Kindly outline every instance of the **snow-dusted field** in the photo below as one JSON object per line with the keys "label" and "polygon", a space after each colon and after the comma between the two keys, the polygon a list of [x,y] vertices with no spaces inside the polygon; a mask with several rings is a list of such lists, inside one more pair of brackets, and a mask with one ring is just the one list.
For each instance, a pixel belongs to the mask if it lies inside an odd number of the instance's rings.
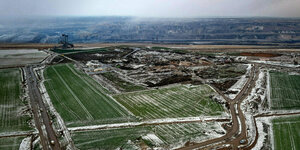
{"label": "snow-dusted field", "polygon": [[45,79],[44,83],[49,94],[51,100],[54,106],[64,120],[67,126],[77,126],[89,124],[89,125],[127,121],[131,119],[128,111],[124,109],[109,96],[107,95],[98,83],[89,77],[85,74],[81,72],[76,70],[72,65],[68,64],[66,65],[60,65],[52,66],[47,68],[44,73]]}
{"label": "snow-dusted field", "polygon": [[[24,137],[17,136],[19,137],[14,137],[0,138],[0,149],[3,150],[16,150],[20,149],[20,144],[21,146],[22,140],[26,137],[22,136]],[[26,150],[27,149],[22,149],[22,150]],[[24,146],[26,145],[22,145],[22,147]]]}
{"label": "snow-dusted field", "polygon": [[222,106],[211,99],[210,97],[216,94],[209,86],[205,85],[194,86],[186,85],[177,85],[177,86],[151,90],[121,94],[113,96],[115,99],[123,105],[134,114],[139,117],[146,120],[151,119],[166,118],[187,117],[206,116],[210,116],[221,115],[224,111]]}
{"label": "snow-dusted field", "polygon": [[0,50],[0,63],[1,61],[0,67],[12,66],[17,65],[22,65],[32,63],[36,63],[42,61],[47,55],[46,53],[42,51],[38,51],[37,49],[28,49],[24,50]]}
{"label": "snow-dusted field", "polygon": [[21,83],[21,79],[20,70],[18,69],[1,69],[0,72],[0,134],[3,133],[16,132],[23,131],[27,131],[31,130],[27,121],[31,119],[30,118],[28,111],[28,107],[23,103],[21,98],[22,94]]}
{"label": "snow-dusted field", "polygon": [[[129,149],[140,147],[140,143],[143,142],[147,143],[147,145],[152,145],[156,149],[172,149],[176,148],[181,147],[188,141],[193,142],[198,142],[222,136],[225,132],[221,126],[221,125],[215,122],[199,122],[197,123],[180,123],[160,125],[139,126],[137,127],[128,128],[108,129],[91,131],[73,132],[73,138],[76,146],[81,149],[85,149],[97,147],[112,149],[121,148],[119,147],[125,148],[122,146],[129,147]],[[117,140],[119,142],[113,142]]]}

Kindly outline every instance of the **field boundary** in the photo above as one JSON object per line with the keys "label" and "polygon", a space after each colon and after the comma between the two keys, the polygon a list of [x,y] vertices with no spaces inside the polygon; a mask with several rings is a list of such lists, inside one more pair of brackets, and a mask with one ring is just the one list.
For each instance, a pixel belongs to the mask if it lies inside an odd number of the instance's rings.
{"label": "field boundary", "polygon": [[75,132],[80,131],[99,130],[109,129],[122,128],[130,128],[140,126],[154,125],[171,124],[182,123],[205,122],[214,122],[212,121],[221,122],[228,122],[231,120],[228,118],[210,118],[204,119],[200,117],[185,117],[183,118],[176,118],[158,119],[153,120],[138,122],[119,123],[113,124],[95,125],[87,126],[75,127],[71,127],[67,129],[70,131]]}

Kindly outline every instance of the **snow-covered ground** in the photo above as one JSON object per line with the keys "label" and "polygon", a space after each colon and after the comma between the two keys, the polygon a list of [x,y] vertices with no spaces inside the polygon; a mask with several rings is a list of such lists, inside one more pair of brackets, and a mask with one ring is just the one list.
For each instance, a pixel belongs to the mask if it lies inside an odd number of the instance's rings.
{"label": "snow-covered ground", "polygon": [[271,117],[266,118],[264,117],[262,118],[258,118],[256,119],[257,125],[257,129],[259,134],[257,142],[254,148],[252,149],[256,150],[260,150],[263,147],[265,143],[264,143],[266,139],[266,135],[268,135],[269,134],[271,139],[270,141],[272,145],[273,139],[272,141],[273,134],[271,129],[269,129],[268,133],[264,132],[263,127],[263,123],[265,123],[269,125],[270,125],[270,127],[272,126],[271,121]]}
{"label": "snow-covered ground", "polygon": [[0,133],[0,137],[16,136],[25,135],[36,134],[39,132],[37,131],[32,132],[34,131],[18,131],[16,132],[2,132]]}
{"label": "snow-covered ground", "polygon": [[143,139],[151,141],[153,144],[157,146],[163,144],[164,142],[158,137],[154,134],[152,133],[150,133],[142,137]]}
{"label": "snow-covered ground", "polygon": [[[241,109],[243,110],[245,117],[246,124],[248,129],[247,132],[249,142],[253,142],[256,135],[256,132],[253,115],[259,112],[260,109],[261,111],[261,104],[265,98],[266,96],[266,88],[264,88],[264,86],[266,83],[265,78],[266,80],[265,75],[266,75],[265,70],[260,70],[260,72],[258,78],[255,83],[255,87],[251,90],[251,92],[247,97],[241,104]],[[257,103],[259,109],[257,110],[254,108],[253,107],[254,103]],[[257,102],[258,99],[262,100],[259,102]]]}
{"label": "snow-covered ground", "polygon": [[277,61],[263,61],[255,60],[251,60],[251,62],[257,63],[261,63],[266,64],[279,66],[288,67],[294,67],[292,68],[300,67],[300,65],[297,65],[286,63],[281,62]]}
{"label": "snow-covered ground", "polygon": [[31,137],[27,137],[23,139],[20,145],[19,150],[30,150],[31,148]]}
{"label": "snow-covered ground", "polygon": [[230,119],[222,117],[224,118],[219,117],[213,118],[205,117],[207,118],[201,117],[185,117],[183,118],[173,118],[157,119],[145,121],[139,122],[134,122],[120,123],[112,124],[96,125],[86,126],[76,127],[72,127],[68,128],[69,131],[73,131],[90,130],[97,130],[112,128],[121,128],[138,126],[145,125],[157,124],[174,123],[194,122],[204,122],[216,120],[221,119]]}
{"label": "snow-covered ground", "polygon": [[246,83],[248,79],[248,78],[245,77],[250,73],[252,67],[251,64],[247,64],[248,68],[247,66],[247,71],[245,75],[241,76],[241,78],[232,86],[227,90],[230,91],[234,91],[237,93],[233,94],[227,94],[226,96],[230,98],[230,99],[234,99],[238,94],[244,86]]}

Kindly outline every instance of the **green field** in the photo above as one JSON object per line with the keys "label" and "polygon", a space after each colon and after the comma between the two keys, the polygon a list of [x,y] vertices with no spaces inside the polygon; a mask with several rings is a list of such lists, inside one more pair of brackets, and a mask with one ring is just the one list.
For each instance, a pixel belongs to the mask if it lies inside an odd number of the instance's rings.
{"label": "green field", "polygon": [[273,122],[274,145],[275,150],[299,150],[300,148],[300,116],[296,116],[294,117],[288,117],[273,119],[272,124]]}
{"label": "green field", "polygon": [[22,141],[25,137],[10,137],[6,138],[0,138],[0,149],[3,150],[19,150],[19,147]]}
{"label": "green field", "polygon": [[25,105],[22,101],[20,97],[21,93],[21,81],[20,70],[18,69],[1,69],[0,72],[0,126],[0,133],[4,132],[27,131],[32,129],[28,126],[28,122],[30,119],[29,115],[24,115],[24,110],[26,110],[26,106]]}
{"label": "green field", "polygon": [[136,85],[125,81],[119,78],[115,73],[111,72],[107,72],[100,74],[112,82],[118,87],[121,88],[122,91],[129,92],[141,90],[144,90],[145,88],[141,86]]}
{"label": "green field", "polygon": [[113,99],[106,95],[106,91],[95,81],[91,78],[85,74],[76,70],[73,65],[69,64],[65,64],[63,65],[59,65],[51,66],[46,69],[44,74],[45,78],[45,85],[50,97],[53,104],[56,109],[60,114],[68,126],[73,126],[86,125],[108,123],[120,122],[130,120],[135,118],[128,115],[130,114],[113,100]]}
{"label": "green field", "polygon": [[188,117],[204,115],[220,115],[224,111],[222,105],[219,104],[212,100],[209,96],[215,94],[213,90],[207,85],[191,86],[181,85],[177,86],[145,91],[136,92],[121,94],[112,96],[117,100],[135,115],[146,119],[171,118],[182,117]]}
{"label": "green field", "polygon": [[274,72],[270,72],[270,83],[271,91],[270,95],[271,101],[271,109],[299,109],[300,107],[300,76],[298,75],[289,75],[286,73]]}
{"label": "green field", "polygon": [[94,131],[82,132],[78,132],[74,133],[72,138],[74,142],[76,147],[80,149],[118,149],[116,148],[121,147],[124,149],[134,149],[134,146],[135,147],[133,143],[128,143],[128,139],[134,142],[139,139],[142,135],[144,135],[150,131],[150,128],[136,127],[138,128],[127,128],[123,129],[107,130]]}

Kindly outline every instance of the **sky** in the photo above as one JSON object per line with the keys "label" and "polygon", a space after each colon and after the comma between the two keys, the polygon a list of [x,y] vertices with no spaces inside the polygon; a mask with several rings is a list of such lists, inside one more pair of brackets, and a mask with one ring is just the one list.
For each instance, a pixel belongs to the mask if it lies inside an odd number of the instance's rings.
{"label": "sky", "polygon": [[300,17],[300,0],[0,0],[0,17],[49,16],[125,16],[148,17],[158,17],[163,18],[167,17],[174,18],[217,17]]}

